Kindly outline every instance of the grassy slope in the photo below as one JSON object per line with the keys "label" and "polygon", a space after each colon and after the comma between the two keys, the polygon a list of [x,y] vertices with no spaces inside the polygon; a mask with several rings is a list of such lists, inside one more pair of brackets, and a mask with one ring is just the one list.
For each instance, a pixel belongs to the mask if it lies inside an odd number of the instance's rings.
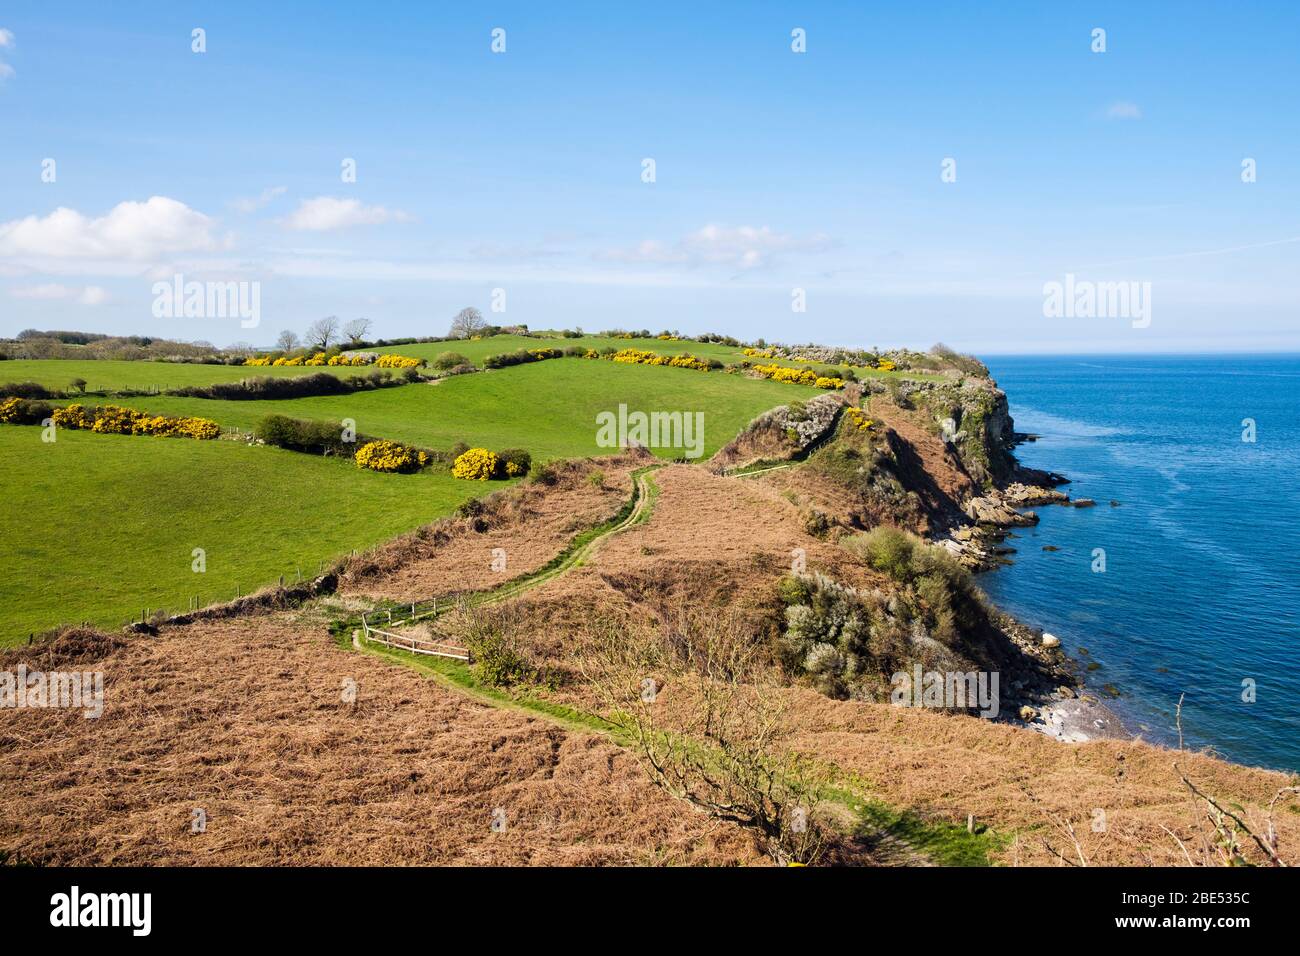
{"label": "grassy slope", "polygon": [[558,336],[535,337],[531,336],[500,335],[484,339],[461,341],[393,346],[388,351],[431,360],[444,352],[450,351],[458,353],[480,365],[486,356],[521,349],[532,349],[545,347],[564,348],[572,346],[595,349],[610,347],[619,349],[630,348],[653,351],[660,354],[679,354],[685,352],[704,358],[715,358],[725,362],[734,362],[744,357],[740,349],[711,343],[707,344],[684,341],[667,341],[640,339],[631,340],[589,335],[575,340]]}
{"label": "grassy slope", "polygon": [[[0,426],[0,485],[5,488],[5,507],[0,510],[0,644],[11,644],[57,623],[87,620],[105,626],[118,627],[146,607],[183,609],[195,594],[203,604],[232,599],[237,584],[244,594],[285,574],[290,581],[300,565],[304,576],[316,573],[319,562],[376,543],[447,513],[459,502],[486,489],[481,484],[458,481],[441,472],[404,476],[362,472],[349,462],[233,443],[60,432],[57,443],[42,443],[38,427]],[[192,549],[206,549],[207,573],[191,571]]]}
{"label": "grassy slope", "polygon": [[[0,428],[0,475],[7,495],[0,523],[0,645],[60,623],[85,620],[116,627],[148,607],[184,608],[195,594],[203,604],[233,598],[236,584],[246,593],[300,568],[314,574],[319,562],[378,542],[449,513],[461,500],[501,486],[461,482],[440,471],[405,477],[362,472],[348,462],[234,443],[101,435],[63,430],[54,444],[41,443],[38,427],[4,426]],[[248,429],[269,410],[316,418],[354,417],[362,431],[442,448],[462,439],[491,447],[525,446],[539,459],[609,452],[596,446],[596,413],[626,402],[631,409],[705,411],[705,455],[713,453],[762,410],[814,394],[813,389],[714,373],[567,359],[460,377],[435,385],[415,385],[355,395],[274,402],[228,402],[155,396],[119,401],[159,412],[200,414]],[[189,569],[193,547],[207,551],[208,571],[200,576]],[[203,366],[164,366],[185,371]]]}
{"label": "grassy slope", "polygon": [[[734,437],[755,415],[777,405],[816,395],[815,389],[726,374],[673,368],[621,365],[610,362],[572,358],[552,360],[452,378],[435,385],[413,385],[349,395],[275,401],[222,401],[153,396],[120,401],[154,413],[211,417],[223,425],[251,429],[263,416],[275,412],[303,418],[354,419],[360,432],[444,450],[459,440],[491,448],[524,447],[539,459],[610,453],[596,445],[596,414],[602,411],[615,411],[622,402],[631,410],[704,411],[705,457]],[[660,449],[666,457],[675,457],[674,449]]]}
{"label": "grassy slope", "polygon": [[366,374],[367,369],[346,367],[252,367],[135,361],[88,360],[13,360],[0,362],[0,383],[33,381],[52,388],[67,389],[74,378],[84,378],[90,391],[124,389],[163,389],[236,381],[257,376],[287,377],[322,372],[344,375]]}

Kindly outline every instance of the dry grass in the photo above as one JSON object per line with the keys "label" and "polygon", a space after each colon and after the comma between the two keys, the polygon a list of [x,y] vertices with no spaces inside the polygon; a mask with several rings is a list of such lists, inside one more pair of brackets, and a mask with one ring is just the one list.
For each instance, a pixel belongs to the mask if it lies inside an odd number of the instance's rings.
{"label": "dry grass", "polygon": [[[689,812],[650,785],[630,755],[596,735],[568,732],[519,712],[477,704],[402,667],[337,649],[323,633],[311,633],[277,615],[164,629],[158,638],[135,637],[94,665],[105,672],[106,711],[99,720],[85,720],[79,711],[29,710],[0,712],[0,847],[15,860],[49,864],[501,864],[752,863],[758,859],[749,836]],[[191,834],[191,813],[197,806],[207,813],[207,832]],[[507,813],[505,832],[491,831],[492,812],[500,806]],[[356,681],[356,704],[343,701],[344,681]]]}
{"label": "dry grass", "polygon": [[[388,661],[339,649],[305,612],[278,611],[162,629],[158,637],[102,637],[84,631],[0,656],[0,667],[103,669],[107,699],[103,718],[86,721],[79,712],[0,710],[0,851],[37,863],[490,864],[755,863],[760,859],[749,835],[691,812],[649,783],[632,754],[595,735],[565,730],[520,710],[492,708]],[[1203,814],[1172,768],[1175,758],[1200,789],[1235,805],[1255,824],[1287,777],[1128,740],[1065,745],[1033,732],[973,718],[829,699],[809,690],[787,687],[790,746],[829,761],[892,806],[960,825],[968,815],[1007,838],[1002,863],[1058,864],[1076,852],[1065,830],[1073,829],[1085,860],[1096,865],[1184,864],[1205,854]],[[528,651],[556,674],[569,674],[596,617],[654,623],[675,606],[730,608],[761,638],[773,622],[773,586],[801,547],[808,563],[858,587],[882,582],[833,543],[808,536],[795,505],[765,480],[721,479],[701,467],[671,466],[654,473],[660,492],[651,518],[606,541],[590,562],[540,586],[515,603]],[[582,524],[608,517],[629,494],[632,460],[604,464],[608,490],[596,489],[577,465],[552,488],[521,485],[489,506],[485,532],[461,525],[407,538],[350,566],[338,602],[378,594],[410,599],[500,582],[486,566],[491,547],[505,547],[515,574],[549,560]],[[1293,801],[1275,814],[1282,855],[1296,861],[1300,827]],[[597,701],[573,679],[554,694],[556,700],[596,708]],[[189,832],[194,807],[207,810],[207,833]],[[505,833],[489,827],[497,806],[508,814]],[[356,704],[343,701],[344,681],[356,681]],[[1097,809],[1105,812],[1106,832],[1092,829]]]}
{"label": "dry grass", "polygon": [[[554,465],[555,485],[526,482],[483,499],[483,513],[473,518],[447,518],[350,561],[342,576],[341,593],[402,601],[421,600],[451,592],[487,589],[543,566],[569,543],[576,533],[615,514],[632,492],[631,472],[645,463],[645,454],[630,454],[587,462],[567,462]],[[494,570],[495,548],[504,552],[505,570]],[[599,486],[590,479],[598,473],[605,475]]]}

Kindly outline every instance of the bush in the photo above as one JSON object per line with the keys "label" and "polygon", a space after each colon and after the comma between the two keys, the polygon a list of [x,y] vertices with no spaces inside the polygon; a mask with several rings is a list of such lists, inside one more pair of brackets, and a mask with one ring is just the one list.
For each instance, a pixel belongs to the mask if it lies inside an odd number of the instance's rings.
{"label": "bush", "polygon": [[546,347],[533,349],[520,349],[513,352],[488,356],[484,360],[484,367],[490,369],[496,369],[539,361],[563,357],[563,352],[556,348]]}
{"label": "bush", "polygon": [[226,400],[239,400],[288,399],[343,394],[364,388],[374,387],[374,383],[360,376],[350,376],[346,380],[329,373],[321,372],[303,376],[279,378],[267,376],[260,376],[233,383],[217,383],[207,386],[193,386],[170,390],[167,394],[177,396]]}
{"label": "bush", "polygon": [[61,397],[61,393],[49,389],[35,382],[19,382],[0,385],[0,395],[7,397],[14,397],[26,399],[49,399]]}
{"label": "bush", "polygon": [[41,424],[48,418],[52,417],[53,409],[47,402],[36,400],[13,397],[0,401],[0,422],[10,424]]}
{"label": "bush", "polygon": [[319,453],[351,453],[355,443],[343,441],[344,427],[342,422],[302,420],[274,414],[262,419],[255,428],[254,436],[267,444],[295,451]]}
{"label": "bush", "polygon": [[911,578],[913,557],[916,545],[914,538],[898,528],[882,525],[853,540],[853,547],[869,565],[899,581],[907,581]]}
{"label": "bush", "polygon": [[211,440],[220,437],[220,427],[215,421],[194,417],[151,416],[135,409],[111,405],[98,406],[87,409],[79,404],[73,404],[62,408],[54,409],[50,416],[57,427],[72,429],[88,429],[101,434],[147,435],[167,437],[186,437],[201,440]]}
{"label": "bush", "polygon": [[452,475],[458,479],[487,481],[498,472],[498,456],[489,450],[481,448],[471,448],[458,456],[452,466]]}
{"label": "bush", "polygon": [[468,358],[458,352],[448,351],[439,354],[433,361],[434,367],[440,370],[448,370],[460,365],[470,364]]}
{"label": "bush", "polygon": [[398,369],[423,367],[427,364],[424,358],[414,358],[393,354],[380,355],[374,364],[378,368],[383,369],[394,368]]}
{"label": "bush", "polygon": [[428,456],[423,452],[400,443],[387,440],[374,440],[362,445],[357,451],[354,457],[357,467],[391,473],[409,473],[421,470],[428,462]]}
{"label": "bush", "polygon": [[531,466],[531,455],[526,450],[513,448],[503,450],[497,453],[498,465],[503,476],[507,478],[521,477],[527,474]]}
{"label": "bush", "polygon": [[520,648],[517,623],[509,612],[476,610],[470,613],[464,640],[473,660],[472,668],[479,681],[492,687],[507,687],[536,681],[538,671],[528,660]]}

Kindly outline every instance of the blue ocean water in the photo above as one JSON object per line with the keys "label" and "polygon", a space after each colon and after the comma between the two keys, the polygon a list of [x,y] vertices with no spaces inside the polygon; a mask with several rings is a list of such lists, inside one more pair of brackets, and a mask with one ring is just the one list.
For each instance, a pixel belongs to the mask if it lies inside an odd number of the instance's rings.
{"label": "blue ocean water", "polygon": [[[1300,356],[1230,356],[1211,357],[1006,357],[986,359],[996,381],[1007,393],[1017,431],[1036,433],[1042,438],[1017,448],[1022,463],[1072,478],[1065,491],[1097,500],[1096,508],[1036,507],[1041,521],[1006,542],[1019,550],[1012,565],[981,576],[980,583],[998,606],[1059,636],[1072,658],[1102,665],[1084,675],[1094,690],[1111,683],[1122,695],[1110,703],[1130,730],[1161,743],[1177,743],[1175,707],[1184,692],[1182,726],[1188,746],[1207,747],[1235,762],[1300,771]],[[1255,442],[1243,441],[1244,419],[1254,420]],[[1094,571],[1094,549],[1104,549],[1105,571]],[[1255,702],[1244,701],[1248,681],[1254,681]]]}

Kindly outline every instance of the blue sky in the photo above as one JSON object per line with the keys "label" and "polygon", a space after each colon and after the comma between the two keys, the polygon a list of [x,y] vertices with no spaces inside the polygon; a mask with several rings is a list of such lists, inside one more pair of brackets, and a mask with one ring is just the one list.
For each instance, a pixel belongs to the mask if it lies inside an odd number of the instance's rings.
{"label": "blue sky", "polygon": [[[371,317],[380,335],[441,334],[460,306],[490,307],[493,288],[506,290],[502,323],[717,331],[776,340],[926,346],[937,340],[984,352],[1242,350],[1300,349],[1299,13],[1294,4],[496,4],[125,4],[8,2],[0,13],[0,335],[51,327],[260,344],[327,314]],[[181,273],[188,280],[259,282],[262,322],[253,330],[230,318],[155,319],[153,282]],[[1071,273],[1081,280],[1150,283],[1150,324],[1136,328],[1128,318],[1045,317],[1043,286]],[[207,52],[191,52],[193,28],[206,30]],[[806,30],[806,53],[791,51],[792,29]],[[356,159],[356,183],[341,181],[343,159]],[[1241,182],[1244,158],[1256,160],[1257,182]],[[492,29],[505,29],[506,52],[491,52]],[[1091,52],[1096,27],[1106,29],[1106,52]],[[806,312],[791,311],[793,289],[804,289]],[[956,160],[956,182],[940,179],[946,158]],[[643,159],[655,160],[655,182],[642,182]],[[55,160],[56,181],[42,182],[43,160]]]}

